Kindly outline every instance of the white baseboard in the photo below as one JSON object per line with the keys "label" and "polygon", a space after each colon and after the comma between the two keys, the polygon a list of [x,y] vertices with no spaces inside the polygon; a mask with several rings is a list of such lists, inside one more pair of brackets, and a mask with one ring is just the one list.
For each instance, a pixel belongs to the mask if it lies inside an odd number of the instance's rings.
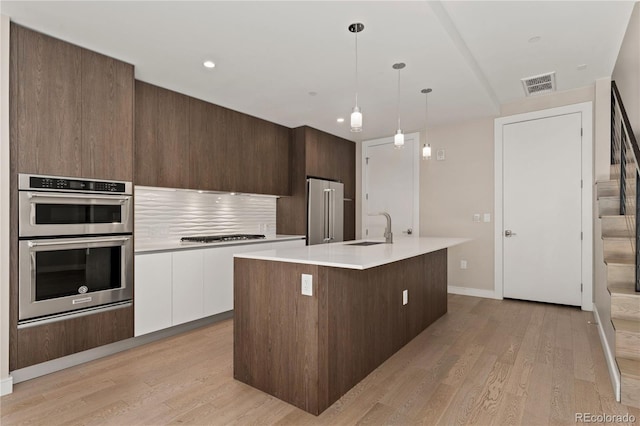
{"label": "white baseboard", "polygon": [[502,299],[496,296],[495,292],[492,290],[479,289],[455,286],[448,286],[448,293],[462,295],[478,297],[494,299]]}
{"label": "white baseboard", "polygon": [[621,383],[620,374],[615,360],[615,356],[606,338],[602,325],[600,317],[598,313],[597,306],[593,303],[593,309],[594,317],[598,325],[597,325],[601,342],[604,352],[608,368],[610,374],[610,378],[616,398],[617,403],[621,401]]}
{"label": "white baseboard", "polygon": [[0,381],[0,396],[5,396],[3,395],[11,394],[13,391],[13,378],[12,376],[8,376],[8,377],[1,380]]}

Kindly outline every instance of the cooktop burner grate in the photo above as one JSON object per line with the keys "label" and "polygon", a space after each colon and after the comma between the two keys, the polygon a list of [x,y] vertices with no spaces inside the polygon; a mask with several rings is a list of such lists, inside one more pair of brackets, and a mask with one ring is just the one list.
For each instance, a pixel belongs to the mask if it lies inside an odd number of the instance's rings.
{"label": "cooktop burner grate", "polygon": [[181,238],[181,242],[213,243],[218,242],[223,242],[243,240],[266,239],[265,235],[257,234],[230,234],[226,235],[199,236],[183,237]]}

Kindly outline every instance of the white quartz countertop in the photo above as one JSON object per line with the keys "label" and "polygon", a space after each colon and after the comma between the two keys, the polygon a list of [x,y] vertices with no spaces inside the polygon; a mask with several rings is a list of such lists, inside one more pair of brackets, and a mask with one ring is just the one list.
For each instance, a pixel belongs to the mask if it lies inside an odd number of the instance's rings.
{"label": "white quartz countertop", "polygon": [[[364,240],[325,244],[321,244],[296,248],[270,249],[268,250],[235,254],[234,257],[251,259],[298,263],[362,270],[406,259],[461,244],[471,240],[467,238],[421,237],[401,237],[394,240],[392,244],[380,244],[368,246],[357,246],[351,245]],[[373,239],[366,241],[377,241]]]}
{"label": "white quartz countertop", "polygon": [[[183,242],[172,240],[171,241],[163,240],[135,244],[135,254],[156,252],[181,250],[223,247],[252,244],[257,245],[285,241],[305,239],[305,235],[276,235],[276,238],[270,238],[254,240],[240,240],[223,242],[209,243],[195,243]],[[255,250],[260,250],[258,246]]]}

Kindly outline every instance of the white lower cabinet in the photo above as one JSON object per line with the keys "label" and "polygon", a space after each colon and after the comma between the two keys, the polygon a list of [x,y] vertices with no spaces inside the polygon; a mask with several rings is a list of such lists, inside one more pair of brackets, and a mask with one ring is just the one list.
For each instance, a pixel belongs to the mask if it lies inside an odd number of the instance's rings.
{"label": "white lower cabinet", "polygon": [[134,315],[134,335],[138,336],[172,326],[172,253],[156,253],[154,254],[143,254],[135,256]]}
{"label": "white lower cabinet", "polygon": [[148,333],[205,317],[233,310],[233,255],[238,253],[305,246],[305,239],[275,242],[185,250],[147,254],[135,254],[135,336]]}
{"label": "white lower cabinet", "polygon": [[172,324],[176,325],[195,320],[203,317],[203,250],[185,250],[177,252],[173,252],[172,269],[173,294],[172,317]]}

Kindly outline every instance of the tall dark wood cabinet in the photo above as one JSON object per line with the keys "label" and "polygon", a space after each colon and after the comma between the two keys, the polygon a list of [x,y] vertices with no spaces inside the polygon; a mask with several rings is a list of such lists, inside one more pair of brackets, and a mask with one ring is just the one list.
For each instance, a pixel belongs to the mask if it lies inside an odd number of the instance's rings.
{"label": "tall dark wood cabinet", "polygon": [[189,155],[190,151],[189,106],[190,100],[187,96],[136,80],[135,85],[135,164],[134,182],[138,185],[178,188],[189,188]]}
{"label": "tall dark wood cabinet", "polygon": [[355,240],[355,143],[350,141],[307,126],[303,126],[292,130],[292,139],[290,159],[291,189],[291,197],[284,197],[277,200],[277,233],[284,234],[304,235],[306,231],[306,177],[314,177],[340,181],[344,184],[344,240]]}
{"label": "tall dark wood cabinet", "polygon": [[82,94],[81,90],[82,52],[80,48],[37,32],[33,31],[11,24],[12,72],[10,83],[12,90],[12,102],[16,102],[15,116],[11,119],[18,124],[13,135],[19,148],[17,152],[17,171],[44,174],[68,176],[82,176],[82,142]]}
{"label": "tall dark wood cabinet", "polygon": [[11,371],[133,336],[133,307],[126,307],[85,317],[18,329],[18,205],[17,175],[21,173],[133,181],[134,66],[11,23],[10,44],[10,187],[10,310],[9,367]]}
{"label": "tall dark wood cabinet", "polygon": [[16,103],[15,117],[17,128],[13,135],[16,139],[18,172],[131,181],[133,177],[133,66],[34,31],[12,24],[11,30],[12,58],[12,101]]}
{"label": "tall dark wood cabinet", "polygon": [[133,123],[134,101],[134,73],[133,66],[106,56],[82,48],[81,52],[82,60],[82,161],[82,173],[84,177],[133,181],[133,148],[134,130]]}

